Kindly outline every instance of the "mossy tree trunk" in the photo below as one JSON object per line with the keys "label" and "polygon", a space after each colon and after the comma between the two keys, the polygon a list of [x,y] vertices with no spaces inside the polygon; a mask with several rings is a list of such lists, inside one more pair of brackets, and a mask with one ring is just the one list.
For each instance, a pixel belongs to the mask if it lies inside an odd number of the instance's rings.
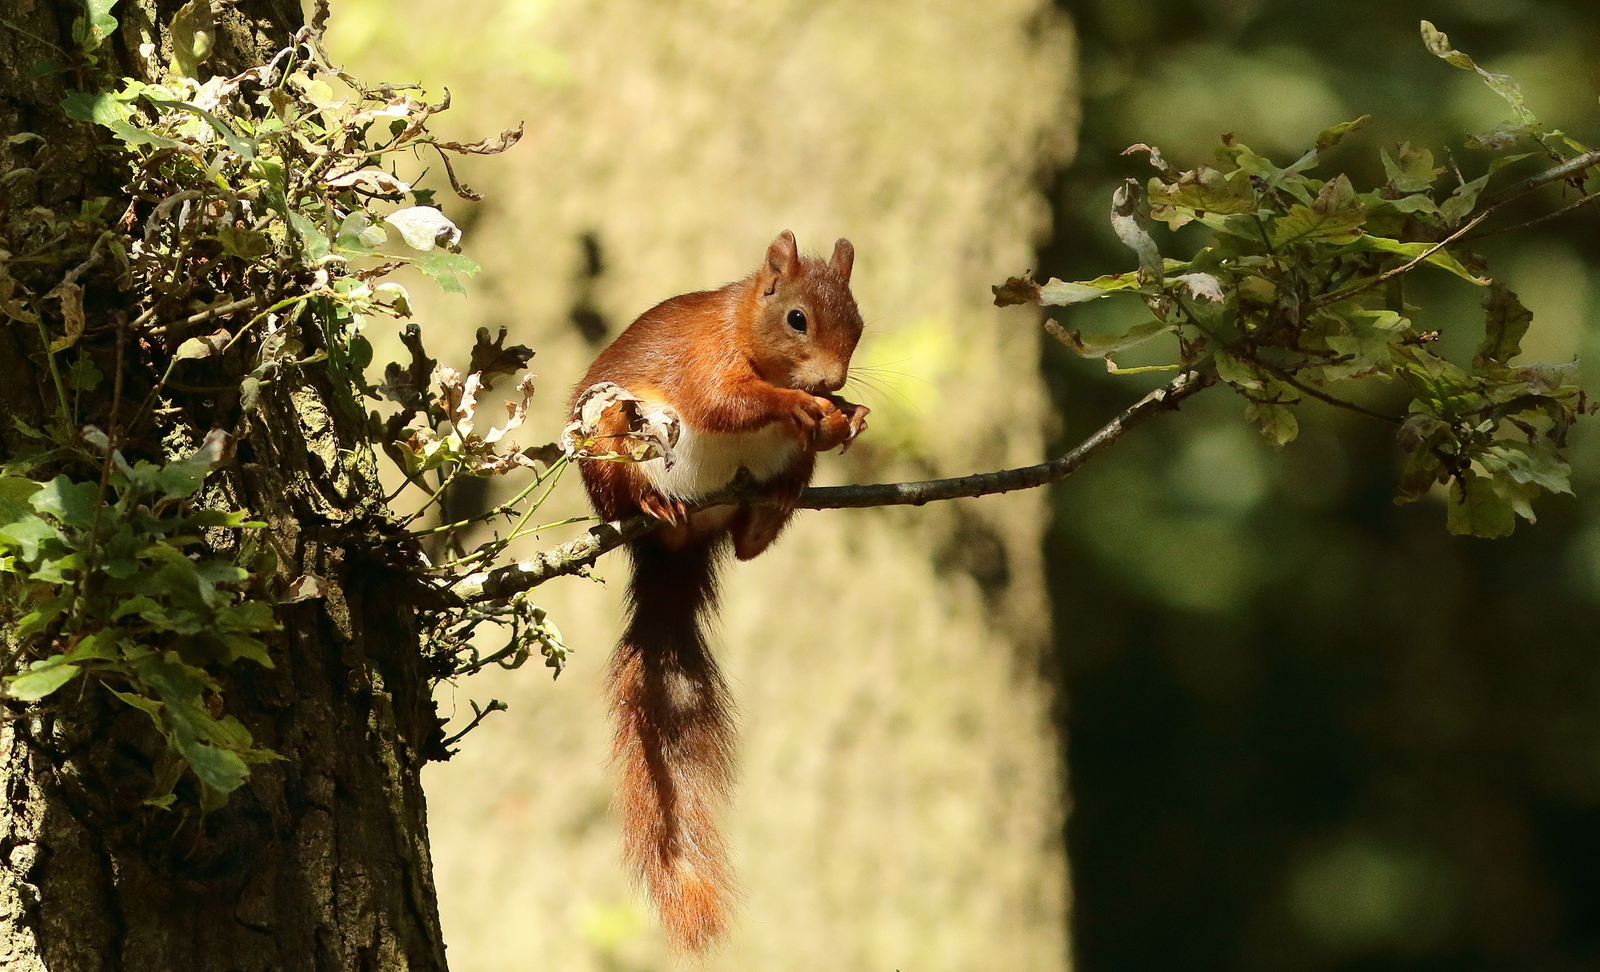
{"label": "mossy tree trunk", "polygon": [[[171,811],[144,805],[164,744],[145,717],[85,678],[43,707],[15,705],[0,734],[0,970],[430,970],[444,967],[418,771],[440,737],[399,557],[382,555],[390,529],[361,417],[339,406],[312,368],[275,384],[249,416],[241,414],[236,395],[180,392],[160,402],[165,443],[194,442],[210,428],[230,428],[238,438],[238,458],[218,475],[233,505],[269,525],[263,534],[277,556],[279,583],[312,573],[327,581],[326,595],[279,607],[271,670],[236,664],[224,676],[228,709],[283,760],[259,766],[222,809],[203,815],[183,784]],[[31,176],[0,181],[0,211],[70,210],[84,199],[110,196],[109,213],[128,206],[105,130],[67,120],[58,105],[77,84],[108,86],[115,75],[150,77],[153,57],[166,61],[162,33],[180,5],[174,0],[125,0],[112,10],[122,25],[100,51],[99,79],[70,71],[29,78],[30,66],[72,49],[72,21],[84,12],[76,0],[9,0],[0,29],[0,174],[31,168]],[[38,333],[34,326],[0,320],[0,461],[20,445],[12,416],[41,427],[55,405]],[[283,47],[302,22],[298,0],[240,0],[220,15],[211,72],[234,72]],[[119,361],[116,334],[133,315],[113,286],[87,291],[84,349],[108,375]],[[103,427],[109,417],[109,397],[83,405],[82,417]],[[17,252],[36,241],[2,239],[0,246]],[[125,398],[144,393],[130,373]]]}

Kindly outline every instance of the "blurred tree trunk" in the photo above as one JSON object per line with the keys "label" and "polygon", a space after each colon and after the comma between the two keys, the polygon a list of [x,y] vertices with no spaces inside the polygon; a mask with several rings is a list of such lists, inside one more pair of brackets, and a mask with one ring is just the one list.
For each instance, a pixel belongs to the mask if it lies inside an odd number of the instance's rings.
{"label": "blurred tree trunk", "polygon": [[[340,409],[313,374],[263,397],[258,412],[241,420],[236,403],[188,396],[163,413],[165,441],[193,440],[215,425],[239,432],[239,460],[223,472],[232,504],[269,524],[264,537],[277,553],[280,582],[311,572],[327,580],[327,596],[280,608],[272,671],[243,666],[224,675],[229,710],[284,760],[258,767],[222,810],[200,815],[182,787],[173,811],[143,805],[163,743],[144,717],[91,684],[0,729],[0,970],[384,970],[444,970],[419,771],[440,738],[402,573],[377,560],[387,522],[361,418]],[[43,206],[62,213],[95,196],[111,196],[110,213],[128,204],[105,131],[66,120],[57,106],[76,84],[110,86],[121,74],[147,78],[168,56],[162,35],[179,5],[175,0],[125,0],[112,10],[121,26],[101,51],[103,76],[79,82],[71,71],[30,78],[29,67],[71,49],[72,23],[84,10],[76,0],[7,0],[0,37],[0,174],[31,166],[37,178],[0,182],[0,213]],[[54,400],[35,329],[8,321],[0,330],[0,460],[14,454],[12,415],[40,425]],[[233,73],[284,46],[302,22],[298,0],[240,0],[220,15],[212,73]],[[101,289],[90,304],[90,341],[113,362],[115,327],[93,336],[94,325],[126,315],[128,295]],[[86,408],[89,420],[104,423],[107,401]],[[38,133],[45,141],[7,140],[20,132]],[[29,241],[0,239],[0,247],[16,250]]]}

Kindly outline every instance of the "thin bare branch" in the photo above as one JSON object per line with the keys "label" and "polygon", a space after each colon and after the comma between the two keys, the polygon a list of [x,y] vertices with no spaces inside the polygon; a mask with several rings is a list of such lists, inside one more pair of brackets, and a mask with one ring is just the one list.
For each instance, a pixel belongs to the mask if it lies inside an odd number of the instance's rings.
{"label": "thin bare branch", "polygon": [[[182,330],[225,316],[242,311],[253,309],[257,303],[257,297],[252,296],[219,305],[197,313],[187,318],[158,326],[150,329],[150,333],[159,336]],[[148,311],[135,322],[136,326],[153,316],[153,311]]]}
{"label": "thin bare branch", "polygon": [[[1043,486],[1062,480],[1114,444],[1127,431],[1160,414],[1175,411],[1182,401],[1215,383],[1217,375],[1208,364],[1181,373],[1170,382],[1140,399],[1063,456],[1037,465],[933,481],[855,486],[810,488],[804,491],[795,506],[802,509],[833,509],[896,505],[921,505],[935,501],[994,494]],[[575,539],[512,565],[469,575],[450,586],[449,593],[467,603],[500,600],[537,586],[554,577],[578,573],[602,554],[654,530],[659,522],[644,515],[624,521],[600,524]],[[703,500],[695,510],[738,502],[759,503],[765,498],[744,483]]]}
{"label": "thin bare branch", "polygon": [[1534,218],[1522,223],[1470,235],[1462,238],[1461,242],[1467,242],[1505,233],[1522,231],[1561,216],[1586,204],[1593,205],[1599,196],[1592,194],[1585,194],[1573,202],[1561,208]]}
{"label": "thin bare branch", "polygon": [[1353,402],[1338,398],[1301,381],[1290,371],[1257,361],[1256,363],[1281,380],[1302,392],[1329,405],[1391,424],[1400,424],[1401,418],[1370,410]]}
{"label": "thin bare branch", "polygon": [[1495,194],[1491,203],[1491,209],[1543,186],[1560,180],[1574,177],[1592,167],[1600,166],[1600,150],[1593,150],[1542,172],[1538,173]]}

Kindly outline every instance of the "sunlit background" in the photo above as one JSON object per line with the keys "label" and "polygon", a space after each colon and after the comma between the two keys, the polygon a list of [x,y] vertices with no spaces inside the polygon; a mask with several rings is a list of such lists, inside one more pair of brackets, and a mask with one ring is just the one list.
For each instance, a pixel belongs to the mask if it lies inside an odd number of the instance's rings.
{"label": "sunlit background", "polygon": [[[924,509],[812,514],[775,550],[732,577],[721,641],[744,713],[743,784],[728,823],[748,895],[745,915],[710,969],[1588,970],[1600,964],[1600,448],[1588,428],[1574,433],[1575,498],[1548,499],[1505,541],[1449,538],[1442,503],[1392,504],[1397,466],[1388,426],[1307,404],[1298,442],[1274,451],[1243,421],[1241,401],[1215,390],[1133,436],[1047,497],[1014,495]],[[1462,140],[1502,120],[1502,103],[1473,77],[1426,54],[1416,24],[1427,17],[1489,69],[1514,74],[1544,123],[1600,144],[1600,13],[1589,0],[992,2],[444,0],[334,0],[331,51],[362,77],[450,88],[455,104],[436,127],[465,140],[526,121],[527,137],[509,155],[459,166],[484,203],[445,202],[484,269],[461,299],[412,290],[435,357],[459,356],[482,325],[536,348],[546,438],[595,345],[659,299],[742,276],[781,228],[823,254],[840,235],[857,245],[855,289],[868,324],[857,395],[875,409],[868,437],[819,473],[828,482],[923,478],[1028,462],[1075,442],[1160,379],[1108,374],[1041,338],[1033,316],[989,308],[987,286],[1028,268],[1072,280],[1132,266],[1105,220],[1112,187],[1151,170],[1121,149],[1145,141],[1185,167],[1207,160],[1224,131],[1279,161],[1297,157],[1323,127],[1370,112],[1375,122],[1331,156],[1322,170],[1382,182],[1378,148],[1409,138],[1475,175],[1483,161]],[[615,629],[620,562],[601,562],[610,583],[557,582],[544,601],[579,653],[558,683],[533,666],[444,689],[446,712],[494,697],[511,701],[427,777],[445,933],[455,969],[645,970],[673,966],[615,860],[598,677]],[[1597,214],[1581,211],[1529,232],[1477,244],[1537,316],[1524,359],[1559,362],[1597,350]],[[1482,329],[1477,291],[1443,273],[1409,284],[1419,323],[1468,355]],[[1075,327],[1110,327],[1119,312],[1109,301],[1072,311]],[[552,502],[550,520],[582,509],[571,483]],[[1189,230],[1160,240],[1175,254],[1201,243]]]}

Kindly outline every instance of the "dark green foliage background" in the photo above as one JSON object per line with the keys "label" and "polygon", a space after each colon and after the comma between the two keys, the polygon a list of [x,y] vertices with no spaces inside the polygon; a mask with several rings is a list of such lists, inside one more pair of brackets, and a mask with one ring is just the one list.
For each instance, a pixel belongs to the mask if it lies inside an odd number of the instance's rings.
{"label": "dark green foliage background", "polygon": [[[1300,408],[1301,440],[1275,452],[1241,421],[1239,399],[1213,390],[1058,487],[1050,556],[1074,806],[1069,835],[1076,905],[1076,950],[1081,970],[1258,970],[1589,969],[1600,963],[1600,439],[1593,419],[1575,429],[1571,454],[1576,495],[1537,502],[1538,522],[1494,542],[1446,535],[1440,501],[1393,505],[1399,456],[1389,426],[1311,403]],[[1207,161],[1224,130],[1284,165],[1324,127],[1370,111],[1374,126],[1344,142],[1320,171],[1382,183],[1378,149],[1406,138],[1469,164],[1462,137],[1500,121],[1504,107],[1477,79],[1426,54],[1417,23],[1427,17],[1488,69],[1516,75],[1540,119],[1591,145],[1600,140],[1600,10],[1577,0],[1328,3],[1084,0],[1063,3],[1080,30],[1085,99],[1081,152],[1052,188],[1057,228],[1035,276],[1078,280],[1133,267],[1106,221],[1110,192],[1124,177],[1148,178],[1144,156],[1118,157],[1130,142],[1150,142],[1179,168]],[[1579,352],[1600,351],[1600,215],[1583,209],[1548,225],[1475,245],[1540,317],[1541,286],[1583,301]],[[1046,338],[1044,355],[1063,425],[1058,441],[1070,445],[1163,376],[1115,377]],[[1408,297],[1430,309],[1417,320],[1467,356],[1482,332],[1481,292],[1436,271],[1410,275]],[[1059,311],[1058,318],[1089,329],[1114,301]],[[1527,215],[1562,204],[1553,189]]]}

